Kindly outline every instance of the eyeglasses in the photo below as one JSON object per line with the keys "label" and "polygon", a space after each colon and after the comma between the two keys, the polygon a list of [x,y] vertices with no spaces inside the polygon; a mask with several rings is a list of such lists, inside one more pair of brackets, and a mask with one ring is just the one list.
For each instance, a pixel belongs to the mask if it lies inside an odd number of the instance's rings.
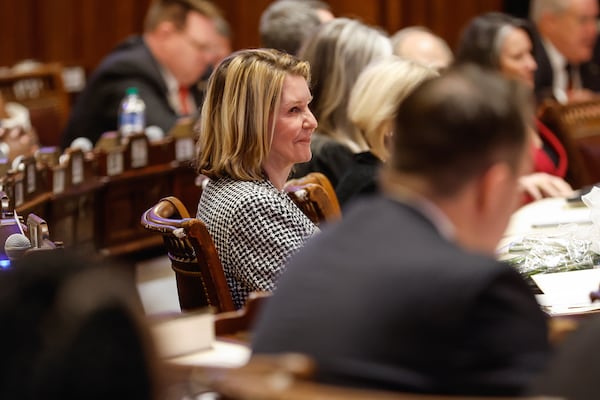
{"label": "eyeglasses", "polygon": [[196,39],[189,35],[186,31],[182,30],[180,32],[183,38],[195,49],[199,52],[205,53],[214,52],[214,46],[208,43],[200,41]]}

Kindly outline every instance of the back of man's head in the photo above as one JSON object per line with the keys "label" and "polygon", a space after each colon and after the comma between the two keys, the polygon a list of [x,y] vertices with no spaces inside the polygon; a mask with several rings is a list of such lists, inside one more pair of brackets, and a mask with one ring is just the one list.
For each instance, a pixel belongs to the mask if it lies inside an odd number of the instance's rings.
{"label": "back of man's head", "polygon": [[162,21],[170,21],[179,29],[184,29],[187,14],[191,11],[196,12],[211,19],[215,19],[222,18],[219,10],[214,4],[207,0],[153,0],[146,14],[144,26],[146,32],[153,31]]}
{"label": "back of man's head", "polygon": [[460,190],[465,184],[495,163],[505,160],[515,172],[520,164],[527,139],[526,127],[531,117],[529,91],[518,82],[506,80],[496,73],[483,70],[473,65],[461,65],[453,68],[438,78],[427,80],[405,99],[398,111],[394,133],[394,142],[390,167],[396,172],[418,177],[423,180],[440,196],[451,196]]}
{"label": "back of man's head", "polygon": [[295,55],[301,46],[305,38],[309,36],[317,27],[321,25],[321,20],[317,11],[310,3],[293,0],[281,0],[276,1],[269,5],[261,15],[259,29],[260,38],[262,47],[272,48]]}

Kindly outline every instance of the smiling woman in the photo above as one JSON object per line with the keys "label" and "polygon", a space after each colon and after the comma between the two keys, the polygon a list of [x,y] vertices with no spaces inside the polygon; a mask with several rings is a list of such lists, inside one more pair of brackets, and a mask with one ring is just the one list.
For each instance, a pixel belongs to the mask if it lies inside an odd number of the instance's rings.
{"label": "smiling woman", "polygon": [[271,291],[287,260],[318,229],[289,198],[282,189],[295,163],[306,161],[311,157],[310,140],[317,123],[308,106],[312,98],[308,85],[309,75],[308,63],[276,50],[256,49],[237,52],[222,61],[209,79],[206,98],[201,111],[197,149],[197,171],[210,178],[199,202],[197,217],[204,221],[215,243],[236,307],[241,308],[251,290]]}

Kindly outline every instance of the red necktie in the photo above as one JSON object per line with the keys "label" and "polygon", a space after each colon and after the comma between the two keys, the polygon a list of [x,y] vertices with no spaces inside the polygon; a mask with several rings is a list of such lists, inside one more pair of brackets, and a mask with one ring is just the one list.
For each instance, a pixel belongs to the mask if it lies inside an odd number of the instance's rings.
{"label": "red necktie", "polygon": [[187,115],[189,114],[188,101],[189,90],[187,87],[181,86],[180,85],[179,89],[180,115]]}

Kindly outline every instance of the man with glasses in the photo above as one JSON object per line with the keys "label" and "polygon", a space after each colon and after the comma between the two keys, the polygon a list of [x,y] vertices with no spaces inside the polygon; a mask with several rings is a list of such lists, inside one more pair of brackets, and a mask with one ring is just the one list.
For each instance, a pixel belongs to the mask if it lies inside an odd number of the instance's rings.
{"label": "man with glasses", "polygon": [[575,100],[584,100],[594,96],[594,92],[600,92],[600,67],[597,57],[593,57],[598,34],[598,0],[532,0],[530,10],[530,17],[538,31],[539,35],[535,35],[534,56],[538,65],[535,75],[535,90],[539,101],[551,97],[563,103]]}
{"label": "man with glasses", "polygon": [[203,74],[214,61],[216,54],[214,48],[218,38],[216,21],[222,18],[218,9],[208,0],[153,0],[146,15],[144,34],[131,37],[119,45],[101,62],[77,100],[62,138],[62,147],[66,149],[75,138],[86,137],[95,143],[104,132],[117,130],[118,106],[128,87],[135,86],[146,105],[146,126],[154,125],[167,132],[179,121],[194,114],[202,102],[203,95],[197,84]]}

